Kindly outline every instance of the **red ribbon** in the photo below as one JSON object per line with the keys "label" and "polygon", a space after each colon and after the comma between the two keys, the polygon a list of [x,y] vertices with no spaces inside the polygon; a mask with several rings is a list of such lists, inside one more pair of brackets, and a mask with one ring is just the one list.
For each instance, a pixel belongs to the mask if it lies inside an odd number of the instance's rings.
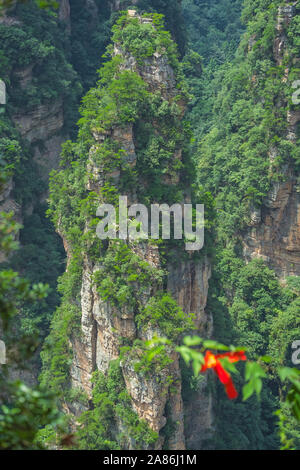
{"label": "red ribbon", "polygon": [[205,357],[205,362],[200,371],[200,372],[204,372],[208,369],[212,368],[218,377],[221,382],[224,386],[226,392],[229,399],[233,399],[237,398],[238,394],[233,382],[231,376],[223,367],[219,360],[226,357],[232,364],[241,360],[246,361],[247,359],[244,351],[229,352],[227,353],[214,355],[211,351],[207,351]]}

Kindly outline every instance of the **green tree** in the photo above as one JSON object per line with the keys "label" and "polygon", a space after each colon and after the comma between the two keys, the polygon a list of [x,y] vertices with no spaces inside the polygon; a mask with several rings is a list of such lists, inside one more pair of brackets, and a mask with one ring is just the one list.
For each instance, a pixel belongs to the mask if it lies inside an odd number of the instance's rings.
{"label": "green tree", "polygon": [[[24,302],[33,301],[44,298],[47,293],[47,286],[40,284],[30,286],[29,282],[21,278],[14,270],[0,270],[0,324],[7,351],[7,365],[1,366],[0,375],[0,449],[16,450],[21,449],[33,449],[39,447],[35,443],[35,439],[41,426],[50,424],[57,425],[61,424],[61,416],[56,406],[53,394],[46,389],[39,387],[31,388],[19,381],[12,382],[10,378],[10,371],[13,365],[22,369],[31,356],[35,338],[27,337],[27,341],[17,336],[14,326],[15,318],[18,313],[20,304]],[[16,248],[15,235],[19,227],[14,221],[11,214],[0,212],[0,250],[6,257]]]}

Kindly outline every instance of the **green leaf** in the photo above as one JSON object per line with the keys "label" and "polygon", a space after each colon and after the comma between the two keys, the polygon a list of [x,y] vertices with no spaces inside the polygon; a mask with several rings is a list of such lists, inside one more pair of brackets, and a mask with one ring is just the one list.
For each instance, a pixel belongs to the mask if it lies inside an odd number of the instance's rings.
{"label": "green leaf", "polygon": [[261,380],[257,378],[257,379],[254,380],[254,385],[255,391],[258,397],[260,395],[262,388],[262,380]]}
{"label": "green leaf", "polygon": [[273,359],[269,356],[265,355],[266,356],[262,356],[258,359],[261,361],[266,363],[270,363],[272,360]]}
{"label": "green leaf", "polygon": [[194,376],[197,377],[199,375],[202,363],[199,359],[195,359],[193,362],[192,366],[193,368]]}
{"label": "green leaf", "polygon": [[243,401],[245,401],[247,400],[253,395],[254,391],[254,387],[252,382],[249,382],[243,386]]}
{"label": "green leaf", "polygon": [[201,344],[203,340],[200,337],[196,336],[190,337],[192,336],[188,336],[184,338],[183,341],[186,346],[196,346]]}
{"label": "green leaf", "polygon": [[233,363],[232,364],[226,356],[225,358],[219,359],[220,362],[226,371],[233,373],[238,373],[238,371]]}
{"label": "green leaf", "polygon": [[278,373],[281,380],[283,382],[288,379],[288,380],[292,381],[299,380],[300,375],[300,371],[298,369],[285,367],[281,367],[280,369],[279,367]]}
{"label": "green leaf", "polygon": [[207,349],[211,349],[227,351],[229,350],[229,347],[226,346],[213,340],[206,340],[203,342],[203,346]]}
{"label": "green leaf", "polygon": [[191,361],[191,357],[190,350],[188,347],[184,346],[179,346],[181,347],[177,347],[176,350],[181,355],[184,360],[187,366],[190,362]]}

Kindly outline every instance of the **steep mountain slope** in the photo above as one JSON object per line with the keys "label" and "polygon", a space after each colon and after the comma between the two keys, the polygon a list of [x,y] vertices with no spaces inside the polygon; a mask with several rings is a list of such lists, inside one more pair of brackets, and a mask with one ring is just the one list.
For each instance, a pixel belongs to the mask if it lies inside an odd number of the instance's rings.
{"label": "steep mountain slope", "polygon": [[1,44],[0,75],[6,84],[7,92],[7,103],[0,118],[1,126],[1,164],[10,168],[11,178],[2,199],[1,209],[8,211],[13,210],[18,221],[25,225],[20,234],[22,253],[17,253],[12,262],[13,266],[22,272],[33,282],[48,282],[53,290],[41,307],[30,308],[24,307],[21,321],[26,331],[31,332],[38,326],[44,330],[48,327],[49,316],[57,304],[59,297],[56,292],[57,277],[62,273],[64,262],[64,255],[60,240],[45,217],[49,172],[58,165],[62,142],[66,140],[74,124],[72,114],[76,116],[81,87],[75,72],[69,63],[67,50],[68,36],[65,30],[65,22],[68,18],[63,12],[63,1],[58,17],[39,9],[32,3],[22,6],[16,6],[0,18]]}
{"label": "steep mountain slope", "polygon": [[[282,429],[297,449],[300,445],[300,429],[281,401],[286,392],[275,373],[276,365],[291,365],[292,342],[300,338],[299,161],[299,105],[292,101],[293,82],[299,79],[299,1],[244,0],[241,24],[240,19],[241,1],[163,0],[61,0],[59,11],[37,9],[34,2],[16,6],[0,19],[0,77],[7,83],[8,103],[0,117],[0,165],[11,177],[0,197],[0,209],[15,211],[15,218],[25,226],[20,233],[22,248],[11,263],[34,282],[48,282],[52,289],[47,301],[38,306],[21,305],[19,331],[46,335],[52,325],[43,350],[42,382],[61,395],[61,405],[78,437],[78,447],[92,449],[164,448],[173,449],[275,449],[280,446],[274,413],[281,406]],[[204,251],[189,256],[180,241],[128,243],[99,241],[96,234],[98,204],[106,201],[118,205],[118,194],[127,195],[129,204],[205,202],[208,231]],[[247,346],[249,359],[268,353],[271,357],[270,373],[260,400],[228,402],[222,387],[213,380],[195,380],[173,349],[183,336],[191,331],[229,343]],[[112,60],[103,56],[111,37],[111,28],[122,9],[138,8],[142,16],[121,19],[113,32]],[[45,214],[49,172],[60,165],[51,180],[51,215],[64,246]],[[159,344],[153,353],[146,341],[157,335],[169,337],[171,345]],[[154,12],[166,14],[166,27],[179,45],[180,64],[172,38],[161,29],[160,19]],[[83,101],[78,138],[76,126],[80,97],[90,89]],[[188,104],[183,72],[194,97]],[[46,428],[42,437],[52,445],[53,432]],[[244,28],[246,32],[235,55],[235,47]],[[63,273],[65,253],[68,265],[56,288],[58,276]],[[242,367],[235,380],[241,386]],[[100,65],[100,81],[96,84]]]}
{"label": "steep mountain slope", "polygon": [[[241,21],[242,0],[209,0],[183,0],[182,6],[187,32],[187,40],[188,48],[187,59],[191,57],[192,61],[201,64],[191,70],[187,68],[186,73],[193,98],[189,104],[189,116],[195,136],[198,139],[211,128],[214,117],[215,94],[218,92],[219,82],[215,80],[223,63],[232,61],[245,28]],[[193,57],[190,51],[196,52],[201,58]]]}
{"label": "steep mountain slope", "polygon": [[[93,407],[81,416],[84,427],[79,431],[80,445],[88,448],[105,447],[105,442],[124,448],[157,448],[184,449],[186,440],[189,446],[200,447],[203,434],[210,427],[210,401],[200,389],[197,395],[197,407],[188,406],[186,412],[189,418],[184,432],[184,414],[181,390],[182,382],[179,360],[174,348],[181,334],[194,328],[209,335],[209,321],[204,312],[211,266],[205,255],[188,254],[180,241],[166,242],[101,241],[97,239],[95,214],[100,203],[118,204],[118,195],[127,195],[128,203],[161,204],[188,203],[191,197],[189,178],[189,160],[186,150],[189,134],[187,125],[183,119],[186,100],[175,45],[163,28],[159,14],[130,17],[126,12],[113,29],[114,48],[109,49],[113,59],[102,68],[97,88],[91,90],[84,99],[78,141],[74,145],[70,142],[64,147],[62,169],[55,175],[51,184],[51,211],[68,253],[68,268],[62,280],[64,299],[53,320],[43,355],[44,363],[42,381],[59,389],[64,398],[67,413],[79,413],[87,406],[73,397],[85,391],[86,398],[93,399]],[[147,342],[156,336],[167,336],[172,344],[160,348],[150,363]],[[106,404],[109,410],[109,421],[102,415]],[[96,445],[91,430],[91,422],[97,435]],[[191,414],[194,422],[202,423],[202,427],[191,425]],[[109,387],[103,384],[110,379]]]}
{"label": "steep mountain slope", "polygon": [[[215,199],[217,212],[216,229],[216,259],[210,291],[209,309],[214,315],[215,334],[224,341],[248,345],[250,355],[272,352],[274,364],[291,365],[292,343],[299,335],[299,291],[297,287],[299,280],[298,254],[299,250],[299,198],[297,187],[299,172],[299,137],[298,124],[300,117],[297,105],[292,103],[293,83],[299,73],[299,2],[285,2],[245,1],[243,18],[247,25],[247,31],[240,45],[236,60],[231,64],[225,65],[212,86],[216,89],[213,123],[210,131],[201,140],[196,158],[198,165],[198,183],[205,190],[210,190]],[[220,432],[219,445],[226,447],[266,448],[277,446],[272,418],[272,408],[277,401],[279,386],[278,379],[274,376],[263,399],[261,408],[242,405],[235,407],[221,405],[217,412]],[[290,427],[298,443],[296,423]]]}
{"label": "steep mountain slope", "polygon": [[[49,325],[49,320],[59,300],[59,295],[56,291],[58,276],[64,271],[64,251],[59,239],[45,215],[49,172],[58,167],[62,143],[77,133],[76,122],[79,117],[78,109],[82,94],[95,84],[97,77],[97,70],[104,60],[103,56],[111,33],[111,25],[119,8],[125,8],[125,2],[103,1],[78,1],[60,0],[58,10],[52,9],[41,10],[33,0],[23,5],[17,2],[0,17],[1,51],[0,58],[0,77],[7,85],[7,105],[1,108],[3,112],[0,116],[1,134],[0,155],[2,168],[9,166],[11,177],[0,197],[0,210],[14,212],[16,220],[24,226],[20,233],[22,252],[15,254],[10,264],[33,282],[44,282],[50,285],[51,291],[43,305],[23,309],[21,320],[24,328],[30,333],[38,328],[44,335]],[[153,1],[153,8],[164,10],[175,34],[175,23],[180,28],[180,15],[179,6],[170,7],[163,2]],[[152,1],[146,1],[142,6],[152,8]],[[180,40],[184,48],[184,36]]]}
{"label": "steep mountain slope", "polygon": [[190,46],[193,50],[199,53],[204,60],[205,66],[212,62],[215,66],[220,65],[229,60],[231,60],[237,49],[241,35],[244,31],[241,21],[242,0],[182,0],[182,8],[188,35],[187,39]]}

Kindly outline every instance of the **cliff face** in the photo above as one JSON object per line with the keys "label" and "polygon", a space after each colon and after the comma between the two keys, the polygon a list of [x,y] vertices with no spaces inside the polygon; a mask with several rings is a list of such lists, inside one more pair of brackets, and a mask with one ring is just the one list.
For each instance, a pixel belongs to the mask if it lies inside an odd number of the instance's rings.
{"label": "cliff face", "polygon": [[[39,177],[47,181],[51,170],[58,167],[59,157],[61,150],[61,144],[67,139],[67,135],[61,132],[64,126],[63,103],[61,98],[50,104],[41,105],[29,112],[17,114],[13,115],[13,120],[22,137],[31,147],[33,151],[33,160],[39,165]],[[42,151],[39,146],[40,141],[44,143]]]}
{"label": "cliff face", "polygon": [[[90,398],[92,393],[91,375],[96,370],[107,373],[110,362],[120,357],[120,338],[130,341],[151,339],[154,334],[165,335],[158,329],[148,329],[142,332],[135,322],[136,313],[129,308],[119,309],[101,298],[92,277],[102,267],[84,255],[81,295],[81,337],[72,337],[73,358],[70,374],[73,387],[85,390]],[[176,424],[174,432],[168,439],[170,448],[185,449],[184,413],[181,391],[181,374],[178,355],[170,351],[172,363],[157,375],[150,378],[137,373],[131,360],[124,359],[122,363],[122,374],[134,409],[140,418],[147,422],[151,429],[159,433],[165,426],[168,419]],[[14,106],[9,109],[11,122],[18,135],[21,146],[30,150],[29,159],[36,164],[34,179],[47,182],[50,171],[58,167],[62,143],[67,140],[65,110],[67,106],[64,94],[58,92],[58,97],[51,100],[43,100],[38,104],[30,107]],[[195,324],[200,332],[206,330],[208,323],[204,309],[206,304],[210,266],[208,259],[199,262],[189,258],[177,266],[168,263],[167,288],[184,312],[196,314]],[[88,168],[89,176],[86,186],[87,192],[98,191],[110,177],[117,183],[120,179],[120,169],[114,169],[110,174],[94,162],[94,153],[98,151],[106,138],[111,138],[124,152],[124,163],[135,169],[137,161],[138,132],[132,124],[119,126],[115,125],[103,134],[97,130],[93,130],[94,142],[90,149]],[[149,92],[160,94],[162,99],[171,105],[178,94],[176,76],[164,52],[157,52],[151,57],[147,57],[142,67],[135,57],[115,44],[114,55],[123,57],[122,71],[130,70],[138,74],[147,85]],[[11,67],[8,78],[26,97],[37,84],[39,59],[34,59],[22,67],[17,63]],[[47,198],[47,191],[42,192],[38,199],[23,207],[16,201],[14,193],[15,183],[12,177],[1,194],[0,210],[13,211],[18,222],[23,223],[24,215],[32,213],[36,205]],[[157,247],[142,243],[138,246],[131,246],[131,250],[155,269],[161,269],[160,253]],[[65,26],[65,41],[72,32],[71,7],[69,0],[61,0],[56,22]],[[0,23],[6,28],[14,28],[21,31],[24,25],[13,7],[0,18]],[[171,169],[162,176],[166,185],[177,185],[181,179],[178,171]],[[147,288],[140,300],[140,308],[144,308],[155,292],[162,289],[162,284]],[[72,245],[59,228],[69,260],[72,256]],[[178,164],[182,161],[182,148],[177,144],[172,160]],[[86,6],[96,19],[99,13],[96,2],[88,1]],[[185,106],[183,99],[179,104],[178,119],[182,119]],[[119,2],[110,2],[113,12],[121,8]],[[164,437],[160,436],[156,444],[157,449],[163,446]],[[130,191],[129,202],[137,201],[137,195]],[[75,404],[72,410],[76,413],[82,411],[82,407]],[[152,20],[144,17],[140,22],[150,25]],[[9,99],[14,93],[13,86],[9,91]],[[185,412],[189,417],[193,411],[189,408]],[[173,386],[172,391],[168,377],[172,377]],[[133,442],[129,440],[126,446],[134,446]],[[119,429],[124,425],[120,421]],[[196,445],[201,445],[199,438]],[[153,127],[158,125],[153,121]]]}
{"label": "cliff face", "polygon": [[[64,114],[63,107],[64,105],[62,96],[46,104],[41,104],[28,111],[20,109],[12,114],[12,119],[23,140],[32,147],[33,153],[33,160],[37,162],[40,167],[40,173],[38,176],[47,180],[50,171],[54,168],[58,168],[59,156],[61,149],[61,144],[69,137],[61,132],[64,126]],[[32,63],[24,68],[17,68],[12,71],[13,76],[17,79],[22,90],[26,91],[32,84],[33,76],[33,69],[36,64]],[[68,0],[61,0],[58,15],[58,20],[70,24],[70,6]],[[43,141],[43,151],[40,150],[38,144]]]}
{"label": "cliff face", "polygon": [[[21,207],[15,200],[12,195],[13,190],[14,186],[12,178],[10,178],[6,184],[4,184],[2,192],[0,194],[0,211],[7,212],[7,213],[14,212],[14,218],[17,223],[22,223]],[[6,257],[4,253],[0,252],[0,263],[6,261]]]}
{"label": "cliff face", "polygon": [[70,28],[70,4],[69,0],[60,0],[59,4],[59,19],[62,21],[67,22],[65,23],[69,26],[67,27]]}
{"label": "cliff face", "polygon": [[[63,96],[57,98],[45,104],[41,104],[34,106],[29,110],[16,106],[9,113],[12,123],[19,136],[21,147],[30,147],[30,159],[37,164],[37,171],[36,178],[47,182],[50,171],[58,166],[61,144],[68,138],[67,134],[63,132],[64,124],[64,105]],[[25,94],[33,85],[33,80],[36,84],[37,75],[34,71],[36,63],[35,61],[22,67],[16,65],[10,68],[9,80]],[[14,211],[16,220],[20,223],[24,222],[21,204],[16,201],[13,193],[15,184],[12,177],[1,196],[0,205],[0,209],[6,211]],[[3,12],[0,18],[0,25],[7,29],[16,28],[15,31],[22,31],[23,24],[21,19],[16,15],[14,3],[11,8]],[[70,19],[70,6],[68,0],[62,0],[60,3],[58,21],[69,23]],[[8,105],[16,92],[12,85],[8,87]],[[44,199],[48,194],[41,195],[40,200]],[[18,50],[14,52],[18,55]]]}
{"label": "cliff face", "polygon": [[[45,86],[43,74],[43,66],[40,70],[41,58],[37,54],[42,41],[38,45],[36,37],[38,33],[37,24],[30,18],[30,14],[42,15],[41,11],[33,4],[27,4],[24,8],[24,17],[14,1],[12,6],[0,15],[1,39],[1,45],[4,61],[1,65],[1,77],[6,82],[7,96],[6,105],[1,107],[2,113],[0,117],[1,129],[0,141],[5,143],[1,147],[1,164],[3,159],[5,164],[12,165],[13,169],[7,182],[0,196],[0,211],[14,214],[15,221],[30,231],[32,227],[26,225],[26,218],[34,213],[39,204],[45,202],[48,195],[47,187],[50,171],[58,167],[61,145],[67,138],[69,134],[64,130],[66,122],[64,112],[66,101],[64,92],[59,89],[56,98],[37,99],[28,106],[32,94],[36,97],[39,86]],[[10,365],[10,379],[23,381],[29,385],[36,384],[39,371],[39,351],[37,351],[30,364],[25,367]],[[70,15],[69,1],[61,0],[58,17],[51,23],[52,30],[56,28],[56,33],[64,21],[69,25]],[[32,273],[25,263],[21,263],[21,267],[13,265],[13,268],[32,279]],[[55,41],[49,30],[48,39],[52,44],[51,60],[56,62],[57,68],[61,66],[60,58],[53,59],[55,52],[54,45]],[[29,260],[34,264],[43,249],[41,245],[35,247],[36,260]],[[17,158],[13,161],[9,161],[11,150],[16,147]],[[4,253],[0,253],[0,262],[7,262]],[[19,318],[16,322],[16,334],[19,334]],[[42,230],[39,235],[41,240],[45,234]],[[26,239],[29,245],[33,241]],[[30,33],[28,29],[28,21],[30,24]],[[20,239],[20,232],[16,237]]]}
{"label": "cliff face", "polygon": [[[135,316],[131,309],[126,307],[121,311],[115,308],[108,302],[103,301],[97,292],[96,286],[92,283],[92,275],[99,271],[99,266],[84,259],[81,295],[81,334],[80,339],[76,338],[72,340],[73,359],[71,369],[72,387],[83,389],[91,398],[92,388],[91,380],[92,374],[96,369],[106,374],[111,361],[119,358],[120,352],[120,337],[125,338],[132,342],[137,339],[148,340],[157,335],[162,335],[159,329],[148,328],[146,334],[138,329],[135,322]],[[168,449],[184,449],[186,441],[189,448],[196,449],[201,447],[202,439],[207,438],[207,432],[212,430],[212,401],[211,396],[206,394],[204,384],[192,403],[188,404],[184,411],[181,392],[181,373],[177,354],[171,353],[173,362],[170,367],[163,370],[159,377],[154,374],[149,379],[135,372],[133,359],[121,362],[123,375],[134,409],[140,418],[145,420],[154,431],[159,432],[166,424],[166,404],[169,400],[171,412],[169,417],[177,424],[176,431],[169,440]],[[207,259],[202,262],[187,262],[176,268],[169,266],[168,283],[168,288],[185,313],[196,313],[197,332],[207,337],[211,335],[212,322],[205,313],[205,309],[208,290],[208,282],[210,275],[210,264]],[[159,268],[159,255],[158,250],[148,246],[139,246],[139,257],[146,261],[154,267]],[[140,300],[145,307],[154,290],[149,289]],[[168,375],[172,377],[175,390],[170,391],[170,386],[166,379]],[[163,437],[156,443],[156,448],[161,448],[164,442]],[[188,426],[188,432],[184,433],[184,413]]]}
{"label": "cliff face", "polygon": [[[279,277],[283,279],[292,275],[300,276],[300,201],[299,182],[293,164],[289,163],[282,169],[283,177],[280,182],[274,182],[270,191],[261,208],[251,214],[251,229],[243,239],[245,258],[249,260],[253,258],[262,258],[271,267],[275,270]],[[277,66],[285,66],[283,81],[289,87],[287,82],[290,72],[290,63],[287,59],[290,53],[288,41],[288,33],[291,22],[297,13],[296,8],[297,1],[293,3],[287,2],[286,6],[279,6],[276,28],[276,34],[273,47],[274,56]],[[300,113],[298,109],[288,108],[286,122],[286,140],[296,146],[297,140],[297,126],[300,120]],[[278,150],[275,146],[269,151],[270,165],[278,155]],[[277,104],[282,107],[287,107],[287,102],[282,102]],[[292,64],[300,59],[292,57]]]}
{"label": "cliff face", "polygon": [[[203,388],[198,394],[195,403],[184,409],[182,397],[182,380],[178,354],[172,348],[166,347],[168,359],[166,364],[157,366],[150,374],[144,373],[137,367],[139,360],[143,361],[144,353],[142,343],[155,337],[166,337],[165,329],[150,318],[144,323],[138,320],[154,300],[159,303],[159,292],[165,290],[170,296],[168,302],[177,302],[177,307],[172,306],[175,323],[175,311],[183,311],[187,319],[192,312],[195,316],[194,323],[196,331],[207,336],[211,334],[212,323],[205,313],[210,273],[210,262],[205,256],[201,259],[184,253],[184,247],[176,248],[177,265],[169,259],[166,266],[168,273],[163,281],[155,278],[155,273],[161,272],[164,263],[158,246],[143,240],[137,243],[125,242],[126,259],[133,256],[137,267],[137,279],[132,283],[128,278],[129,272],[120,265],[121,273],[115,280],[109,292],[103,297],[98,285],[114,274],[113,265],[108,270],[105,259],[121,247],[115,242],[110,242],[103,258],[96,261],[85,249],[83,260],[80,301],[81,317],[80,334],[71,336],[72,362],[70,373],[72,388],[83,390],[91,400],[93,390],[92,375],[96,370],[107,375],[111,362],[121,358],[120,365],[127,392],[130,398],[132,408],[159,437],[154,446],[159,449],[166,445],[171,449],[185,449],[186,443],[193,448],[200,448],[202,438],[211,425],[211,414],[210,397],[205,397]],[[142,114],[134,123],[112,124],[103,129],[97,120],[91,126],[93,142],[89,147],[89,156],[86,164],[87,176],[85,187],[88,194],[105,203],[103,192],[109,183],[120,192],[125,168],[137,176],[137,181],[121,194],[128,196],[128,204],[140,202],[141,193],[138,187],[148,188],[149,182],[143,173],[144,168],[141,164],[142,153],[139,141],[144,123],[154,131],[154,138],[160,138],[162,134],[158,118],[149,122]],[[164,48],[142,59],[136,57],[117,40],[114,45],[113,57],[121,60],[114,77],[125,76],[129,72],[135,75],[138,86],[145,83],[148,96],[156,100],[162,110],[173,106],[177,128],[181,128],[185,105],[184,96],[178,92],[176,75]],[[180,170],[174,170],[174,164],[180,167],[183,156],[181,138],[179,133],[178,141],[169,156],[167,167],[160,176],[162,187],[172,190],[178,185],[182,186]],[[128,289],[132,289],[131,297],[123,305],[116,301],[111,292],[119,282],[124,275]],[[99,164],[99,155],[103,154],[109,148],[118,148],[121,156],[121,162],[107,170],[107,164]],[[151,18],[141,17],[129,11],[129,20],[137,27],[138,23],[156,31]],[[71,261],[73,248],[69,241],[64,226],[59,228]],[[166,444],[164,429],[168,421],[173,423],[173,429]],[[144,285],[142,281],[143,268],[150,272],[150,282]],[[185,414],[189,422],[193,418],[193,431],[189,423],[187,433],[184,429]],[[70,403],[69,409],[80,414],[82,407]],[[116,416],[118,432],[123,431],[124,423]],[[134,448],[134,442],[128,438],[124,448]],[[172,124],[172,116],[161,122],[163,126]],[[131,345],[126,352],[122,352],[122,343]],[[190,198],[182,199],[179,203],[190,202]],[[90,226],[87,222],[84,231],[88,232]],[[151,203],[162,202],[154,198]],[[189,193],[188,187],[182,193]]]}

